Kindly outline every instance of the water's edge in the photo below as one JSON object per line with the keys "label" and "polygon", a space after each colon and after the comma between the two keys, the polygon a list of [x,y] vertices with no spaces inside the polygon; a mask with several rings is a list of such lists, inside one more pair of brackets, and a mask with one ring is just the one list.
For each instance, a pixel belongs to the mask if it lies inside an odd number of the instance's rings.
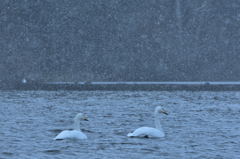
{"label": "water's edge", "polygon": [[0,89],[3,90],[73,90],[82,91],[97,90],[101,90],[106,91],[104,90],[113,91],[174,91],[178,90],[195,91],[239,91],[240,89],[240,82],[46,82],[36,82],[32,81],[30,82],[25,83],[17,82],[19,83],[4,84],[0,85]]}

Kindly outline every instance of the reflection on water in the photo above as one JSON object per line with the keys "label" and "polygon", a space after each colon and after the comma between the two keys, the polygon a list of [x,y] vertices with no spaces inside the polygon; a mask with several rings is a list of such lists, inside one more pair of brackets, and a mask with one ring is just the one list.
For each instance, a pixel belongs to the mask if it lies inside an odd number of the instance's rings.
{"label": "reflection on water", "polygon": [[[17,158],[39,158],[133,158],[187,158],[235,158],[239,157],[240,151],[240,92],[186,92],[182,91],[172,92],[146,92],[142,91],[138,92],[84,91],[86,92],[62,91],[58,92],[50,91],[1,91],[0,94],[0,158],[8,159]],[[167,137],[161,139],[131,138],[125,137],[128,133],[141,126],[153,126],[153,110],[157,105],[161,105],[171,113],[167,116],[162,116],[162,125]],[[72,128],[72,118],[79,112],[85,112],[89,117],[90,121],[86,122],[82,122],[82,129],[89,139],[80,141],[74,140],[68,140],[54,141],[53,139],[60,131]]]}

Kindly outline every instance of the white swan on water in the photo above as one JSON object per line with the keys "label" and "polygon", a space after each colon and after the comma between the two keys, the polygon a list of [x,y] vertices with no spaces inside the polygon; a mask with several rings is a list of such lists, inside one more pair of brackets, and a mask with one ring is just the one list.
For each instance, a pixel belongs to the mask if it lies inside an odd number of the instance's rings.
{"label": "white swan on water", "polygon": [[160,123],[159,114],[162,113],[168,115],[168,114],[161,106],[157,106],[155,109],[154,113],[155,121],[155,127],[157,128],[147,127],[141,127],[137,129],[133,132],[128,134],[127,136],[130,137],[164,137],[165,135],[163,131]]}
{"label": "white swan on water", "polygon": [[74,130],[65,130],[58,134],[54,139],[55,140],[71,139],[87,139],[87,136],[81,131],[80,126],[80,121],[83,120],[88,120],[86,116],[84,114],[80,113],[79,113],[75,116],[74,121]]}

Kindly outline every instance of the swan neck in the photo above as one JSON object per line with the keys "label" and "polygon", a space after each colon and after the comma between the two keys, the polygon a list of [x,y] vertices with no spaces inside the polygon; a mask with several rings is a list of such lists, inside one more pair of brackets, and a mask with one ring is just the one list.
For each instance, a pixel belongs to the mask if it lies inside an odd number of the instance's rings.
{"label": "swan neck", "polygon": [[159,113],[154,112],[156,113],[154,113],[155,121],[155,127],[161,131],[162,131],[162,127],[160,121]]}
{"label": "swan neck", "polygon": [[80,130],[78,131],[82,130],[80,128],[80,121],[75,119],[74,120],[74,125],[73,125],[75,130]]}

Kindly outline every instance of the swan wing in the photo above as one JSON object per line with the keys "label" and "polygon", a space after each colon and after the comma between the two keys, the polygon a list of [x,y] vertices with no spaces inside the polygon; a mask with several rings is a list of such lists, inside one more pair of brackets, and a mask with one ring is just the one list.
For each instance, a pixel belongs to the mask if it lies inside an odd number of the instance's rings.
{"label": "swan wing", "polygon": [[87,137],[83,132],[76,130],[70,130],[72,131],[68,130],[64,130],[66,131],[63,131],[57,135],[54,139],[55,140],[71,139],[87,139]]}
{"label": "swan wing", "polygon": [[165,133],[159,130],[159,129],[148,127],[141,127],[137,129],[132,133],[130,133],[126,136],[131,137],[162,137],[166,136],[163,134]]}

